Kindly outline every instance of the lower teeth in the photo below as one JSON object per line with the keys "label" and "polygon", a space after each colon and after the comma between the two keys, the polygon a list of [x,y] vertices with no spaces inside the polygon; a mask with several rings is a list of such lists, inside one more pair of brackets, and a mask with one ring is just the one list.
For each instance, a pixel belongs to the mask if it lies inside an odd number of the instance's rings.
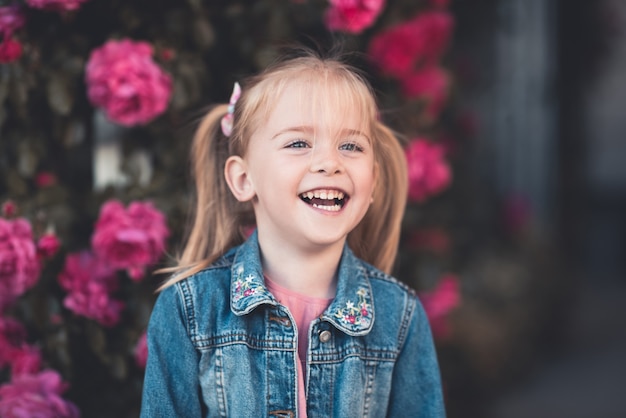
{"label": "lower teeth", "polygon": [[326,205],[321,205],[313,204],[312,206],[316,208],[317,208],[328,211],[336,211],[340,210],[341,206],[339,205],[328,206]]}

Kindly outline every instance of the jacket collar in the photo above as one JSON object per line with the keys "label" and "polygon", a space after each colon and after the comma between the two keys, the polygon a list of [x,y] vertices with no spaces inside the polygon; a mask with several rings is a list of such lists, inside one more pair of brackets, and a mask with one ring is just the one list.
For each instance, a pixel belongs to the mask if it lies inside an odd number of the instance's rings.
{"label": "jacket collar", "polygon": [[[370,283],[365,269],[362,263],[352,252],[346,244],[340,262],[338,273],[337,293],[333,301],[320,318],[332,323],[335,327],[349,335],[365,335],[371,330],[374,320],[374,305]],[[231,309],[234,314],[241,316],[249,313],[261,304],[279,305],[276,300],[265,286],[260,258],[257,234],[256,230],[236,251],[231,269],[231,284],[230,295]]]}

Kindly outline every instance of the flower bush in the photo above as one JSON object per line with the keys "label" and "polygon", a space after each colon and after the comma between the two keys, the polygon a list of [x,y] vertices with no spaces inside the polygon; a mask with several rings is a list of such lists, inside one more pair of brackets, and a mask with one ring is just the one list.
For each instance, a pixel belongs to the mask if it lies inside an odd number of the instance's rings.
{"label": "flower bush", "polygon": [[[395,275],[417,291],[432,322],[447,389],[467,388],[465,377],[479,373],[459,360],[472,357],[458,342],[476,329],[463,322],[476,317],[476,294],[482,278],[495,276],[491,261],[477,267],[471,262],[489,252],[485,241],[501,242],[503,235],[494,233],[484,184],[476,181],[466,160],[471,155],[472,139],[480,136],[480,122],[460,122],[459,73],[450,41],[456,24],[450,0],[353,0],[268,2],[259,0],[250,8],[227,2],[173,1],[0,1],[0,60],[7,63],[0,78],[0,204],[0,417],[17,415],[55,417],[83,415],[90,418],[137,417],[147,352],[145,331],[159,281],[150,274],[161,265],[166,248],[183,241],[188,210],[193,205],[187,173],[189,130],[208,104],[227,101],[234,81],[262,68],[278,54],[277,40],[301,40],[325,50],[338,38],[356,67],[363,70],[379,95],[382,119],[403,134],[409,173],[409,195]],[[503,220],[524,230],[532,214],[513,209]],[[99,169],[125,181],[99,183]],[[448,403],[462,402],[450,395]],[[466,337],[466,345],[478,340]]]}
{"label": "flower bush", "polygon": [[[41,270],[41,264],[59,252],[60,242],[54,233],[46,231],[37,240],[33,234],[31,224],[24,218],[8,219],[0,218],[0,265],[3,308],[0,312],[0,371],[9,366],[11,380],[0,387],[0,417],[40,416],[46,418],[66,417],[71,418],[80,416],[77,406],[61,397],[68,385],[63,383],[59,373],[51,369],[41,370],[45,363],[39,348],[28,343],[26,329],[20,322],[3,314],[26,292],[36,284]],[[126,209],[118,200],[110,200],[103,204],[93,237],[93,241],[103,257],[96,254],[90,249],[67,254],[63,267],[58,276],[58,284],[66,293],[62,305],[77,316],[92,320],[107,328],[111,328],[119,324],[125,306],[124,302],[114,298],[121,282],[116,269],[128,269],[134,281],[142,277],[144,268],[158,260],[165,250],[165,239],[169,233],[163,214],[150,203],[142,202],[131,202]],[[144,331],[137,339],[133,354],[137,368],[144,368],[147,356],[146,336]],[[12,202],[3,204],[4,215],[14,215],[17,209]],[[119,258],[120,252],[110,251],[112,246],[127,251],[127,257]],[[52,316],[49,324],[59,323],[63,321]]]}
{"label": "flower bush", "polygon": [[127,39],[117,41],[113,39],[92,52],[86,67],[86,80],[89,98],[93,105],[102,108],[111,120],[122,125],[129,126],[148,123],[164,112],[168,105],[171,96],[172,86],[171,78],[152,60],[153,48],[146,42],[138,42]]}

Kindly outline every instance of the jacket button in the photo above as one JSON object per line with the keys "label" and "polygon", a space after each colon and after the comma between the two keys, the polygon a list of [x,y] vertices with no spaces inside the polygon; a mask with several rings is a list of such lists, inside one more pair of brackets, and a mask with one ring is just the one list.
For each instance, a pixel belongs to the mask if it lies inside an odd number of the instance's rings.
{"label": "jacket button", "polygon": [[327,330],[323,330],[319,335],[319,338],[322,343],[325,343],[329,341],[331,337],[331,332]]}

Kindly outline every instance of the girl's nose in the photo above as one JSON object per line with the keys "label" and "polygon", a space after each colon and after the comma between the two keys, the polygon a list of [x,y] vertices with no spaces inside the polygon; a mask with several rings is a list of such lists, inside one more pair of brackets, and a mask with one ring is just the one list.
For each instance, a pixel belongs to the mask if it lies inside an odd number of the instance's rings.
{"label": "girl's nose", "polygon": [[334,147],[328,147],[323,147],[315,148],[311,156],[310,171],[318,173],[333,174],[340,173],[342,170],[342,166],[339,153]]}

